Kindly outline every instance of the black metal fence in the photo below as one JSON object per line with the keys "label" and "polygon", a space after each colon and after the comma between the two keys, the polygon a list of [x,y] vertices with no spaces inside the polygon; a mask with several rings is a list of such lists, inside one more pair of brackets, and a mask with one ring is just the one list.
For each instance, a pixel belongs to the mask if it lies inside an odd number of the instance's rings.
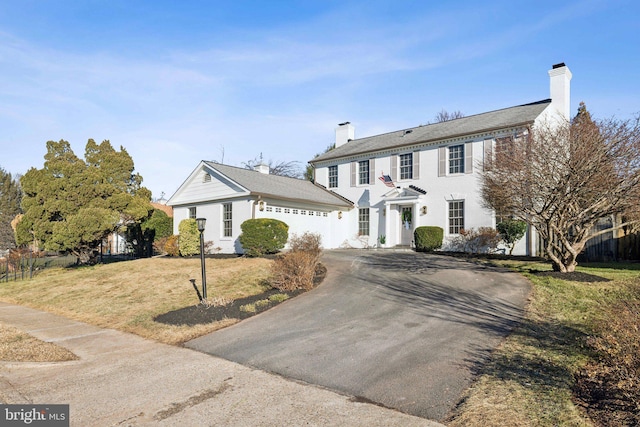
{"label": "black metal fence", "polygon": [[76,263],[76,257],[72,256],[38,256],[31,253],[12,253],[0,258],[0,283],[5,283],[11,281],[30,279],[43,270],[54,267],[67,267]]}

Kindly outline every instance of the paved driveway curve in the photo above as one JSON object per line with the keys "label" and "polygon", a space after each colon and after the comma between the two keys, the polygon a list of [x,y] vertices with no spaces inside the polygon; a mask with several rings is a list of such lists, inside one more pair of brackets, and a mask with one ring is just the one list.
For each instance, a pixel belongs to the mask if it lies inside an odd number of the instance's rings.
{"label": "paved driveway curve", "polygon": [[443,420],[473,379],[473,372],[518,322],[530,288],[528,281],[517,274],[484,267],[455,258],[413,252],[339,250],[324,252],[323,261],[328,268],[328,276],[319,287],[260,315],[187,343],[188,347],[250,366],[335,390],[411,414],[434,420]]}

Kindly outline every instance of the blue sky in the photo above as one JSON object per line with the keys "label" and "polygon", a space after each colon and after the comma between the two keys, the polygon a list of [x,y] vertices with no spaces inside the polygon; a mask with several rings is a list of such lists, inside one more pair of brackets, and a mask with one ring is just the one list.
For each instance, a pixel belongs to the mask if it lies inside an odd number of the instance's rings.
{"label": "blue sky", "polygon": [[580,101],[585,101],[593,116],[627,119],[640,112],[640,4],[632,0],[445,2],[413,1],[256,1],[4,0],[0,5],[0,166],[15,174],[42,167],[46,140],[68,140],[81,158],[88,138],[126,148],[155,198],[163,192],[169,197],[203,158],[238,166],[260,155],[275,161],[308,161],[333,141],[336,124],[349,120],[355,127],[357,138],[428,123],[443,109],[469,115],[549,98],[548,71],[554,63],[565,62],[573,72],[571,110],[575,112]]}

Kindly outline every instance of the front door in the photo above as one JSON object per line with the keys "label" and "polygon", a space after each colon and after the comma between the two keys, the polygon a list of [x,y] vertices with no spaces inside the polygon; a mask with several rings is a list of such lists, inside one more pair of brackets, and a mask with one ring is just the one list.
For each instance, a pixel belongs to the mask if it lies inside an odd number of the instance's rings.
{"label": "front door", "polygon": [[412,242],[413,238],[413,223],[412,206],[402,206],[400,212],[400,224],[401,230],[400,234],[401,238],[400,241],[400,245],[405,246],[410,246]]}

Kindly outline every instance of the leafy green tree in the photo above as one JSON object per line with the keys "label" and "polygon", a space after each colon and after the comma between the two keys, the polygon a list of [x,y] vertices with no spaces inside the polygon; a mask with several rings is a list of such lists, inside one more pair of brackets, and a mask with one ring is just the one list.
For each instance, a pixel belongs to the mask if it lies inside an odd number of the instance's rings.
{"label": "leafy green tree", "polygon": [[144,230],[154,230],[155,241],[159,239],[168,237],[172,235],[173,229],[173,219],[160,209],[154,209],[151,216],[145,221],[141,225]]}
{"label": "leafy green tree", "polygon": [[13,178],[11,174],[7,172],[0,166],[0,250],[13,249],[16,245],[15,238],[11,223],[15,216],[20,213],[21,191],[19,181]]}
{"label": "leafy green tree", "polygon": [[512,255],[515,245],[524,235],[527,229],[527,224],[523,221],[512,219],[508,219],[497,224],[496,227],[497,230],[500,234],[501,239],[509,249],[509,255]]}
{"label": "leafy green tree", "polygon": [[127,226],[125,234],[127,240],[132,246],[136,257],[149,257],[153,255],[153,245],[161,239],[166,238],[172,235],[173,225],[173,219],[169,217],[166,213],[158,209],[154,209],[150,217],[146,218],[141,222],[136,222]]}
{"label": "leafy green tree", "polygon": [[24,214],[16,229],[18,244],[35,243],[45,249],[74,254],[82,264],[93,262],[98,248],[103,239],[118,228],[144,220],[151,212],[150,191],[141,186],[142,177],[134,171],[134,161],[123,147],[117,152],[106,139],[100,145],[90,139],[85,148],[85,161],[76,156],[67,141],[48,141],[43,169],[31,168],[21,179],[23,194],[22,203]]}

